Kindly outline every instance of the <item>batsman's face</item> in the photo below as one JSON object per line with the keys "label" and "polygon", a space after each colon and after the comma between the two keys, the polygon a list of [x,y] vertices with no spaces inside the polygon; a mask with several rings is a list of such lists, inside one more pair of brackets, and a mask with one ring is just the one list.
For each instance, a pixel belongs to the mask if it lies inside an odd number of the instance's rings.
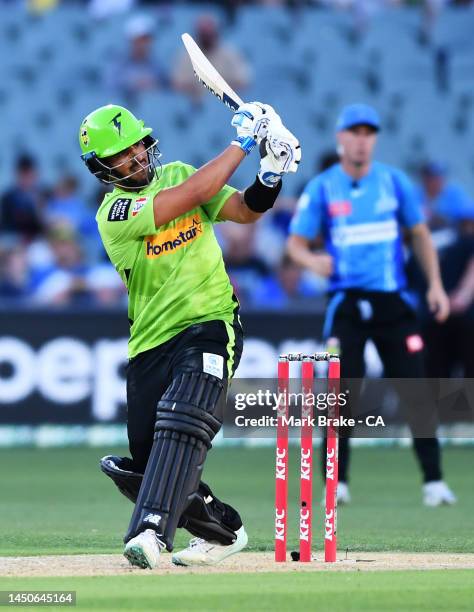
{"label": "batsman's face", "polygon": [[372,127],[365,125],[359,125],[343,131],[339,132],[337,136],[341,151],[341,157],[354,166],[363,166],[370,163],[377,138],[377,132]]}
{"label": "batsman's face", "polygon": [[111,157],[107,158],[107,165],[114,170],[115,174],[124,177],[128,177],[133,176],[134,181],[138,184],[145,184],[148,174],[148,155],[145,146],[141,140],[125,150]]}

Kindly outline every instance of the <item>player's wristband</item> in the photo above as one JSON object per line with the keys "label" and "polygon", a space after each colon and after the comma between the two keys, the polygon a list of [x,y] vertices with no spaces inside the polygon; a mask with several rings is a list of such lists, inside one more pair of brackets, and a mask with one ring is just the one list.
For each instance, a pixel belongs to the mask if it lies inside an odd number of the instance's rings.
{"label": "player's wristband", "polygon": [[248,208],[257,213],[263,213],[272,208],[280,192],[282,186],[282,182],[281,180],[275,185],[271,187],[264,185],[257,176],[254,183],[244,191],[244,200]]}
{"label": "player's wristband", "polygon": [[255,140],[249,136],[245,137],[241,136],[232,140],[231,144],[238,146],[243,150],[247,156],[251,151],[257,144]]}

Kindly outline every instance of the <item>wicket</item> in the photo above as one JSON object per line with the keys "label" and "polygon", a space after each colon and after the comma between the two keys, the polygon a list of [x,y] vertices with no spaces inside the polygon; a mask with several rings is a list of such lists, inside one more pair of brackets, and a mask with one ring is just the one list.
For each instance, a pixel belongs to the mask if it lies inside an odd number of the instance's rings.
{"label": "wicket", "polygon": [[[277,416],[275,513],[275,562],[286,562],[288,522],[288,425],[286,420],[289,414],[288,405],[290,362],[296,361],[302,364],[301,372],[303,400],[302,407],[302,419],[300,453],[300,505],[299,528],[299,560],[303,562],[311,562],[312,536],[312,485],[313,463],[313,428],[311,422],[313,415],[313,404],[307,400],[312,391],[314,379],[314,362],[328,361],[328,392],[338,398],[340,382],[340,361],[338,356],[325,352],[310,355],[304,355],[300,353],[281,355],[278,364],[278,393],[287,401],[279,402]],[[334,421],[339,417],[337,401],[334,406],[328,405],[327,443],[326,454],[326,484],[324,536],[325,562],[335,562],[337,551],[337,495],[338,473],[338,428]]]}

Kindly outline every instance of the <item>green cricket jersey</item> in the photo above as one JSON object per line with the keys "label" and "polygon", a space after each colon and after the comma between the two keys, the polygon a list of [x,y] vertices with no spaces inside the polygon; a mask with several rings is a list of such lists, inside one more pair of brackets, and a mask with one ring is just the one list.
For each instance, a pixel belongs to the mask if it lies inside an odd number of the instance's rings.
{"label": "green cricket jersey", "polygon": [[207,203],[155,229],[153,210],[153,198],[160,190],[180,184],[196,170],[191,166],[178,161],[163,166],[161,175],[148,186],[136,193],[117,188],[105,197],[97,213],[96,219],[107,254],[127,287],[129,298],[128,310],[131,329],[129,344],[129,358],[160,345],[193,324],[211,320],[221,320],[232,324],[236,304],[233,300],[233,290],[224,266],[221,250],[214,233],[213,226],[223,205],[236,190],[227,185]]}

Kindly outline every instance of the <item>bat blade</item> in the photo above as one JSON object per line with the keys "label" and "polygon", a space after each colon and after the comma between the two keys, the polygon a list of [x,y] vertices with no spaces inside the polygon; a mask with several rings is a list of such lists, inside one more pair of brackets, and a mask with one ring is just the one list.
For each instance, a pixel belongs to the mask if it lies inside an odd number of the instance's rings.
{"label": "bat blade", "polygon": [[214,95],[233,111],[237,110],[243,103],[241,99],[233,90],[206,57],[194,40],[188,33],[184,33],[181,37],[191,61],[196,76],[201,83]]}

